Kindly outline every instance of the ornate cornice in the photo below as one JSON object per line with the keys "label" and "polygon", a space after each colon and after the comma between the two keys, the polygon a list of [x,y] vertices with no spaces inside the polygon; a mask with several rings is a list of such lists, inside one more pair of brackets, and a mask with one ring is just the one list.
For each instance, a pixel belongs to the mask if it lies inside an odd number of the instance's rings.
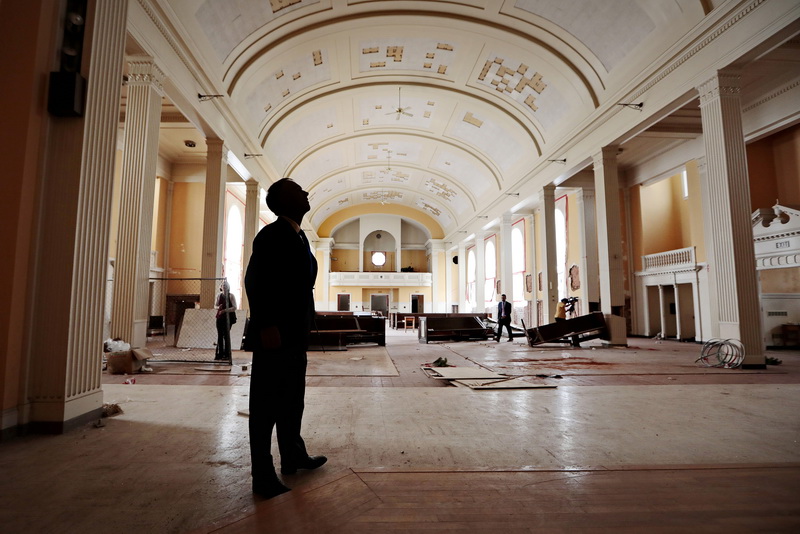
{"label": "ornate cornice", "polygon": [[759,100],[743,108],[743,112],[747,112],[756,108],[780,96],[797,88],[800,84],[800,78],[783,86],[771,93],[770,93]]}

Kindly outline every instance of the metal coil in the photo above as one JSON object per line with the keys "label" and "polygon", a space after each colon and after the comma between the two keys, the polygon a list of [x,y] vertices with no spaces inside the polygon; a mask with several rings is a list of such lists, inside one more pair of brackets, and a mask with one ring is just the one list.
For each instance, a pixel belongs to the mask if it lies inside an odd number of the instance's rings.
{"label": "metal coil", "polygon": [[735,339],[711,339],[704,344],[700,356],[695,362],[702,362],[706,367],[729,368],[736,368],[740,367],[743,361],[745,353],[744,347],[740,341]]}

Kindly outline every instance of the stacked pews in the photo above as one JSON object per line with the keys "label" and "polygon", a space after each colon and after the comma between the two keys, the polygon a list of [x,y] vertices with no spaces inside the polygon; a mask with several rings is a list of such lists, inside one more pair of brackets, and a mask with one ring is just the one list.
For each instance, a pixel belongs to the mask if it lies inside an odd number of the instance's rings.
{"label": "stacked pews", "polygon": [[431,341],[442,341],[453,340],[457,341],[478,340],[485,340],[494,335],[494,331],[481,320],[478,315],[459,314],[459,316],[437,317],[433,315],[420,316],[418,334],[420,343],[427,343]]}
{"label": "stacked pews", "polygon": [[579,347],[581,342],[599,338],[607,338],[607,329],[604,316],[601,312],[593,312],[593,313],[528,329],[525,329],[526,338],[531,346],[547,343],[570,343],[575,347]]}

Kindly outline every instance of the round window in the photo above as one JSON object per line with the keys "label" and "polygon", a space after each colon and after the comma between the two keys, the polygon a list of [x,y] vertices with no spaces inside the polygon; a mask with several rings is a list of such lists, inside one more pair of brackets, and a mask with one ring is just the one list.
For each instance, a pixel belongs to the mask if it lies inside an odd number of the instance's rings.
{"label": "round window", "polygon": [[379,267],[384,265],[386,261],[386,257],[385,253],[381,252],[373,252],[372,257],[372,262],[374,265]]}

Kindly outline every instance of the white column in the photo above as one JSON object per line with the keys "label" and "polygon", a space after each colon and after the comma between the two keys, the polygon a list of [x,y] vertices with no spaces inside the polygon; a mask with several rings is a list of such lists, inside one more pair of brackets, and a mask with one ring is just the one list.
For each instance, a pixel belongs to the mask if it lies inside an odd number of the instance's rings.
{"label": "white column", "polygon": [[480,232],[475,234],[476,252],[476,307],[475,312],[480,313],[485,311],[485,283],[486,279],[485,268],[485,242],[484,238],[485,234]]}
{"label": "white column", "polygon": [[500,268],[501,292],[507,295],[508,301],[513,302],[514,289],[513,284],[513,274],[511,234],[512,214],[507,213],[502,216],[500,235]]}
{"label": "white column", "polygon": [[149,316],[149,289],[148,285],[155,185],[158,151],[162,89],[164,74],[149,56],[133,56],[128,61],[129,70],[125,118],[125,136],[121,175],[121,202],[112,317],[112,336],[120,338],[130,343],[132,347],[143,347],[146,342],[146,329]]}
{"label": "white column", "polygon": [[318,279],[322,278],[319,283],[321,287],[320,292],[322,296],[320,309],[329,310],[335,310],[337,304],[331,299],[330,290],[330,272],[331,268],[330,259],[332,249],[334,245],[334,238],[319,238],[316,243],[316,250],[319,251],[322,260],[319,265],[319,275]]}
{"label": "white column", "polygon": [[680,301],[680,294],[677,282],[673,284],[674,300],[675,313],[676,329],[676,338],[680,341],[682,338],[682,330],[681,319],[682,317]]}
{"label": "white column", "polygon": [[547,324],[554,321],[558,295],[557,286],[558,282],[556,258],[555,225],[555,186],[547,185],[540,192],[540,216],[539,239],[541,243],[542,265],[542,291],[543,313],[543,323]]}
{"label": "white column", "polygon": [[226,186],[227,168],[226,150],[223,141],[218,139],[207,139],[207,162],[205,191],[201,272],[201,277],[205,279],[201,283],[200,308],[213,308],[218,286],[217,282],[210,279],[222,277],[222,272],[224,217],[224,203]]}
{"label": "white column", "polygon": [[466,274],[466,264],[467,260],[466,251],[466,246],[463,242],[458,244],[458,252],[457,252],[459,261],[458,264],[458,298],[459,312],[463,314],[466,310],[466,289],[467,285]]}
{"label": "white column", "polygon": [[432,289],[432,299],[430,311],[434,313],[438,313],[447,312],[446,308],[447,296],[443,292],[446,284],[444,279],[446,276],[442,269],[446,266],[444,255],[445,254],[444,245],[444,241],[439,239],[431,239],[426,244],[427,251],[431,259]]}
{"label": "white column", "polygon": [[706,243],[713,242],[714,246],[708,257],[709,266],[715,273],[719,334],[721,338],[732,338],[740,340],[744,346],[746,354],[744,361],[745,366],[761,367],[765,365],[761,332],[761,319],[751,220],[748,170],[741,117],[740,78],[738,74],[718,72],[698,87],[705,149],[707,162],[708,200],[709,211],[704,212],[710,232],[705,237]]}
{"label": "white column", "polygon": [[659,309],[660,331],[662,339],[667,338],[667,314],[665,292],[664,286],[661,284],[658,285],[659,301]]}
{"label": "white column", "polygon": [[583,313],[600,310],[600,297],[598,264],[597,229],[595,190],[583,187],[577,194],[579,225],[581,230],[580,241],[581,252],[580,277],[582,293],[584,302],[582,307]]}
{"label": "white column", "polygon": [[97,0],[90,19],[94,24],[86,31],[86,50],[90,50],[86,104],[83,118],[42,118],[49,123],[45,153],[41,154],[46,164],[41,185],[41,230],[38,238],[35,267],[31,280],[31,316],[42,328],[30,340],[30,359],[25,361],[24,410],[20,415],[19,423],[30,423],[34,431],[61,432],[98,417],[102,408],[101,365],[112,194],[126,28],[127,1]]}
{"label": "white column", "polygon": [[[245,271],[249,262],[252,252],[253,241],[258,230],[260,200],[259,196],[260,188],[258,182],[253,179],[246,180],[246,189],[243,244],[243,267]],[[242,291],[242,308],[249,311],[249,304],[247,298],[246,291]]]}
{"label": "white column", "polygon": [[620,194],[617,160],[618,146],[606,146],[593,156],[594,166],[595,188],[597,196],[597,232],[601,311],[605,314],[610,344],[619,345],[627,343],[627,328],[623,317],[624,297],[624,273],[622,257],[622,243]]}
{"label": "white column", "polygon": [[444,312],[449,313],[452,311],[452,294],[453,290],[452,261],[453,253],[452,255],[452,250],[446,252],[445,257],[445,289]]}

